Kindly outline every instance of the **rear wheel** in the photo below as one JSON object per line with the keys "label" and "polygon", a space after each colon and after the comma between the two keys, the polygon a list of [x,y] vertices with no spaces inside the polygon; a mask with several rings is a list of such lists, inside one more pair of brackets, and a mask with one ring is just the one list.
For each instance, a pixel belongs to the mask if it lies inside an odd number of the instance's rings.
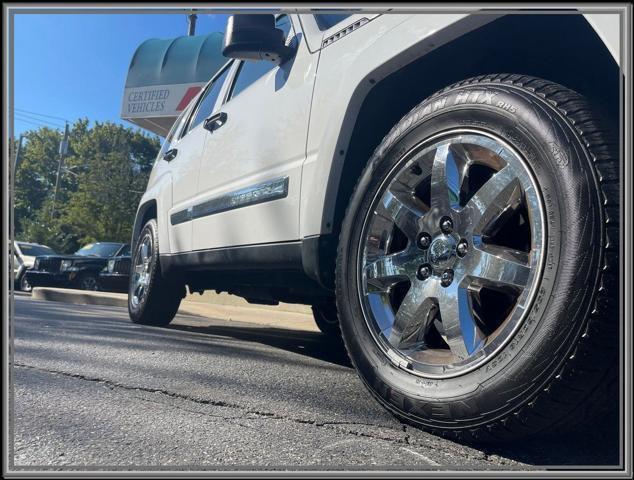
{"label": "rear wheel", "polygon": [[337,266],[337,298],[342,334],[352,361],[372,394],[393,413],[412,424],[463,439],[504,440],[548,430],[573,427],[589,417],[599,419],[606,408],[617,408],[618,374],[618,164],[615,145],[582,96],[551,82],[518,75],[494,75],[467,80],[446,89],[423,102],[398,123],[378,147],[356,186],[342,228]]}
{"label": "rear wheel", "polygon": [[151,218],[146,224],[141,231],[135,243],[135,248],[133,252],[128,293],[128,304],[129,316],[134,323],[147,325],[162,326],[168,325],[177,313],[181,300],[185,295],[185,289],[184,284],[175,279],[163,277],[160,265],[157,221]]}
{"label": "rear wheel", "polygon": [[341,334],[339,325],[339,321],[337,313],[336,303],[333,300],[332,302],[322,303],[313,305],[312,308],[313,315],[317,326],[322,333],[329,335],[339,336]]}

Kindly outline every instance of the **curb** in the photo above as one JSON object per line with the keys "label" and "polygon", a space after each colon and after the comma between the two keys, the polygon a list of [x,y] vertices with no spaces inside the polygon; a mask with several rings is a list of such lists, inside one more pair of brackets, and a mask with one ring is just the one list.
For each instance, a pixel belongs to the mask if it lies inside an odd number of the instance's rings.
{"label": "curb", "polygon": [[[298,330],[319,331],[311,314],[303,312],[281,310],[270,306],[259,308],[255,306],[240,306],[223,304],[205,303],[198,301],[185,301],[181,302],[178,314],[185,315],[260,324],[280,328],[285,328]],[[111,306],[127,308],[127,294],[44,287],[35,287],[32,291],[31,298],[35,300],[53,301],[79,305],[88,305]]]}
{"label": "curb", "polygon": [[55,301],[73,304],[96,305],[106,306],[127,307],[127,295],[121,294],[102,292],[98,292],[70,289],[63,289],[43,287],[35,287],[32,291],[31,298],[37,300]]}

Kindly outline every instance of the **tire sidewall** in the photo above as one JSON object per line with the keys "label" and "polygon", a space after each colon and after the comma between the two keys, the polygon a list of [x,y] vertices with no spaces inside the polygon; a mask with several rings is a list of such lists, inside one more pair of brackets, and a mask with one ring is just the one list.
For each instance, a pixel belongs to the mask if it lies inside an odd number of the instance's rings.
{"label": "tire sidewall", "polygon": [[[407,115],[379,146],[362,176],[351,200],[342,230],[338,271],[338,302],[342,332],[352,360],[366,385],[387,408],[416,422],[435,427],[456,428],[456,420],[484,422],[506,413],[517,404],[512,398],[528,399],[557,371],[558,365],[568,356],[576,337],[581,333],[591,300],[587,285],[596,282],[598,255],[583,255],[587,251],[601,246],[601,239],[588,238],[587,226],[578,221],[579,212],[599,209],[588,155],[576,132],[551,104],[531,92],[514,86],[493,83],[453,87],[427,100]],[[454,129],[474,130],[494,135],[509,144],[522,156],[536,180],[544,209],[546,237],[543,270],[531,308],[513,338],[490,360],[473,371],[457,377],[442,380],[425,378],[406,372],[389,361],[367,328],[357,293],[357,258],[365,215],[384,179],[409,151],[424,140]],[[600,215],[594,215],[593,232],[601,232]]]}
{"label": "tire sidewall", "polygon": [[[150,219],[146,224],[141,231],[135,243],[133,254],[131,258],[131,272],[129,277],[128,296],[128,308],[131,318],[135,319],[141,317],[146,307],[155,287],[156,277],[158,262],[158,230],[156,220]],[[140,303],[136,307],[132,302],[132,296],[134,284],[134,268],[139,251],[138,251],[141,241],[148,233],[152,239],[152,257],[150,269],[150,281],[148,285],[148,291]]]}
{"label": "tire sidewall", "polygon": [[[98,291],[99,289],[99,285],[98,280],[96,275],[92,273],[85,273],[80,276],[77,283],[80,289],[88,291]],[[92,278],[94,281],[95,288],[85,288],[85,280],[91,278]]]}
{"label": "tire sidewall", "polygon": [[312,308],[313,316],[318,327],[321,332],[328,335],[340,335],[339,319],[335,305],[326,304],[324,305],[313,305]]}
{"label": "tire sidewall", "polygon": [[32,287],[28,281],[26,277],[26,274],[23,274],[20,278],[19,283],[20,291],[26,292],[30,292],[32,291]]}

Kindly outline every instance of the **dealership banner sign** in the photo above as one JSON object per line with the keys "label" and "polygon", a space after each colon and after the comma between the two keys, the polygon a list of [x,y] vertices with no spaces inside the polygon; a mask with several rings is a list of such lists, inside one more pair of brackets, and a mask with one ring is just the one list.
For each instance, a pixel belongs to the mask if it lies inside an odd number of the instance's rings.
{"label": "dealership banner sign", "polygon": [[194,83],[190,84],[164,85],[156,85],[141,87],[126,88],[124,92],[121,116],[124,119],[142,118],[151,117],[177,117],[201,89],[205,85],[202,83]]}

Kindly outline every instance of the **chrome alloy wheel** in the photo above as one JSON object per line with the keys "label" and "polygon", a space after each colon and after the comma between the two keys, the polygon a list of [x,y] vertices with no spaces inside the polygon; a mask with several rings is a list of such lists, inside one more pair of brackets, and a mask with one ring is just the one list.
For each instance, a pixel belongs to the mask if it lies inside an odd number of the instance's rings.
{"label": "chrome alloy wheel", "polygon": [[434,378],[446,378],[466,373],[490,359],[512,338],[529,310],[540,277],[544,254],[544,211],[533,176],[519,154],[505,142],[487,133],[468,130],[455,130],[433,138],[416,147],[394,167],[379,189],[364,220],[358,260],[359,296],[366,321],[374,338],[393,363],[418,375]]}
{"label": "chrome alloy wheel", "polygon": [[137,307],[144,300],[148,292],[150,281],[153,253],[153,241],[150,233],[146,233],[142,238],[139,243],[135,253],[134,262],[132,282],[131,300],[132,306]]}

